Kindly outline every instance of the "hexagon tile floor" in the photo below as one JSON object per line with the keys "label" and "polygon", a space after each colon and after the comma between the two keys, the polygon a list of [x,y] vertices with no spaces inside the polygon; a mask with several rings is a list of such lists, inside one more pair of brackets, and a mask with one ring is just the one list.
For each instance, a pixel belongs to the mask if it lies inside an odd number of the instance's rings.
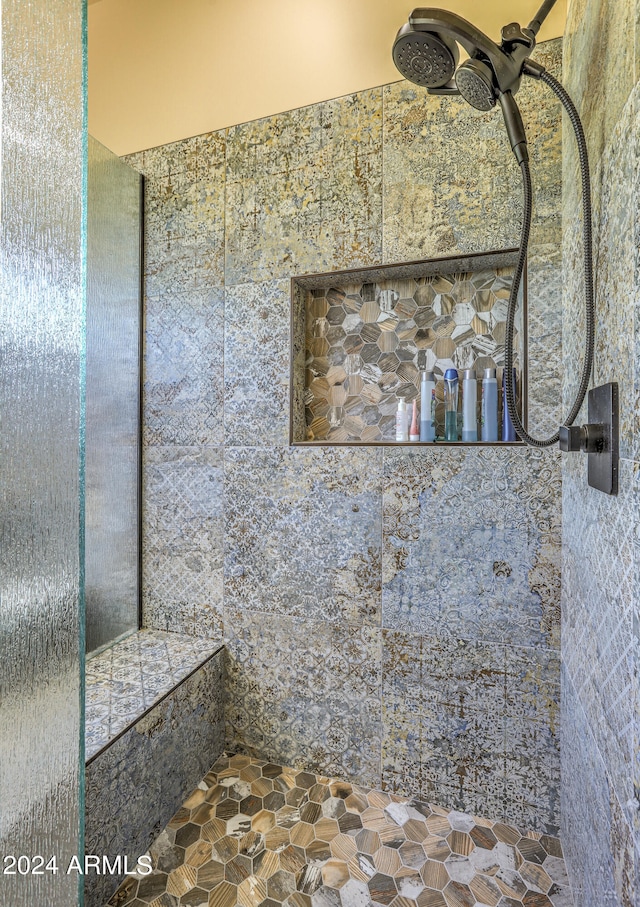
{"label": "hexagon tile floor", "polygon": [[558,838],[519,831],[512,826],[480,818],[239,755],[221,757],[150,848],[154,871],[145,877],[129,876],[108,902],[111,907],[347,907],[562,907],[574,907]]}

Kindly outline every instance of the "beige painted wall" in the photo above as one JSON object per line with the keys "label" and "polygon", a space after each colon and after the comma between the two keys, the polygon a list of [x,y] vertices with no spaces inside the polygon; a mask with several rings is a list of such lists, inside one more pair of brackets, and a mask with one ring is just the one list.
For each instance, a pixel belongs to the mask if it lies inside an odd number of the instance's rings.
{"label": "beige painted wall", "polygon": [[[414,6],[408,0],[243,0],[89,0],[89,128],[92,135],[118,154],[125,154],[398,80],[399,75],[390,58],[394,36]],[[540,4],[538,0],[449,0],[442,5],[464,16],[497,41],[501,26],[515,19],[526,25]],[[539,35],[540,41],[563,34],[567,0],[559,0]]]}

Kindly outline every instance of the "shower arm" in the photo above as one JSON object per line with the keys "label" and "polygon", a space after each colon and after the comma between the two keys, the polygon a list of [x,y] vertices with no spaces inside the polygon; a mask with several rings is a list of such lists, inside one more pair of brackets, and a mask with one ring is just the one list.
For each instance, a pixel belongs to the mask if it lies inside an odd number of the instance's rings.
{"label": "shower arm", "polygon": [[541,26],[555,4],[557,0],[544,0],[539,10],[529,24],[528,29],[533,32],[534,36],[536,36]]}

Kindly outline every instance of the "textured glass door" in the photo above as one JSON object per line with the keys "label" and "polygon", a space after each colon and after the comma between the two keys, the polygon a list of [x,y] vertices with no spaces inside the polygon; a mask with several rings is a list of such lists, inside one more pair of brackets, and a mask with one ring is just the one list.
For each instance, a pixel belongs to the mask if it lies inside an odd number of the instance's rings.
{"label": "textured glass door", "polygon": [[86,144],[83,4],[74,0],[1,0],[0,39],[0,460],[0,850],[3,860],[0,881],[0,904],[13,907],[73,907],[78,901],[78,876],[71,861],[82,849],[82,722],[81,685],[83,625],[81,574],[83,360],[84,352],[84,183]]}
{"label": "textured glass door", "polygon": [[141,175],[94,139],[89,136],[88,179],[87,320],[86,429],[86,544],[85,565],[87,649],[88,653],[139,627],[139,547],[140,367]]}

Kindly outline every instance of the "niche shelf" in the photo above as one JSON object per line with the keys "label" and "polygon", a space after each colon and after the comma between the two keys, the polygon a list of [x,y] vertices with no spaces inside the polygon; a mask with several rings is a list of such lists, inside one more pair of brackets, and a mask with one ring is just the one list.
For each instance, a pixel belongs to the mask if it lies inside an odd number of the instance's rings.
{"label": "niche shelf", "polygon": [[[474,369],[478,372],[478,418],[482,369],[497,368],[500,425],[502,415],[501,384],[508,297],[519,250],[507,249],[458,256],[292,277],[291,286],[291,388],[290,441],[291,445],[395,445],[395,416],[399,399],[420,400],[420,373],[424,368],[436,374],[436,445],[478,446],[484,443],[444,442],[443,374],[447,368]],[[527,370],[526,270],[521,285],[515,339],[518,408],[526,428]],[[418,442],[410,442],[410,446],[426,446]]]}

